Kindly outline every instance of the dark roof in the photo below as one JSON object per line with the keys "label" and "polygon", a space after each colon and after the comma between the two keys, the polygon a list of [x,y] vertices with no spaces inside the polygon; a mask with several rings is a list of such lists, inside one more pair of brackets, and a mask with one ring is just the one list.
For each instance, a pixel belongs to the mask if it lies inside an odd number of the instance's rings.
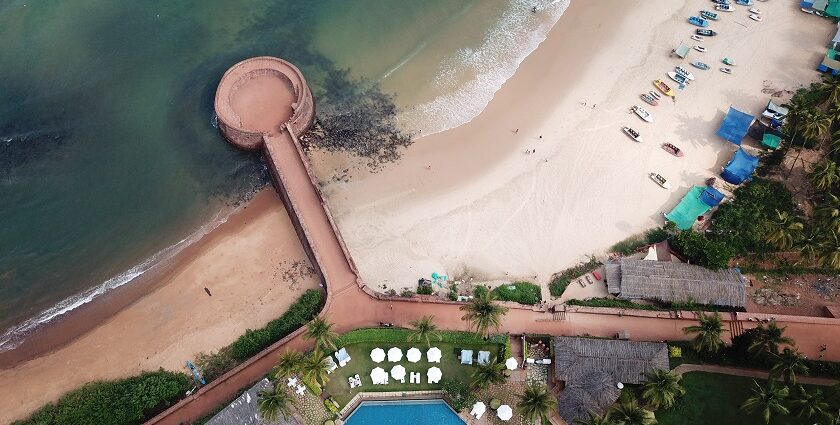
{"label": "dark roof", "polygon": [[[608,287],[610,293],[617,294],[619,298],[632,300],[643,299],[670,302],[693,302],[701,304],[740,307],[744,307],[746,299],[745,284],[740,274],[733,269],[715,271],[698,266],[683,263],[637,260],[623,258],[619,262],[617,272],[615,266],[607,265]],[[610,275],[618,275],[617,279]]]}
{"label": "dark roof", "polygon": [[207,422],[206,425],[298,425],[299,423],[293,417],[289,417],[289,420],[284,420],[281,416],[276,422],[268,422],[263,420],[259,415],[257,411],[257,400],[259,391],[273,388],[272,384],[266,379],[263,379],[231,403]]}
{"label": "dark roof", "polygon": [[587,419],[589,411],[600,416],[619,398],[620,390],[617,386],[617,382],[610,374],[596,371],[566,386],[558,398],[558,409],[561,416],[568,424],[574,424],[576,419]]}
{"label": "dark roof", "polygon": [[574,337],[555,337],[555,375],[558,380],[566,381],[567,385],[578,385],[581,380],[591,379],[592,373],[601,372],[607,373],[618,382],[635,384],[639,384],[645,380],[644,373],[657,369],[669,369],[667,347],[665,343],[642,342]]}

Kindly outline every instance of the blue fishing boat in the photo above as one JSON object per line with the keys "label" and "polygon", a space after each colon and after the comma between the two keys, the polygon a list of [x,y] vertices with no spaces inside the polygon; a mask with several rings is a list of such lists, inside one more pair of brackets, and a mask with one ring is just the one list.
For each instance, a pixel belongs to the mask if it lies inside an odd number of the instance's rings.
{"label": "blue fishing boat", "polygon": [[692,17],[688,18],[688,22],[694,25],[701,27],[706,27],[710,26],[708,21],[701,18],[694,16],[690,16]]}
{"label": "blue fishing boat", "polygon": [[691,65],[699,69],[703,70],[707,70],[711,67],[710,66],[700,61],[693,61],[695,62],[691,62]]}
{"label": "blue fishing boat", "polygon": [[735,0],[736,4],[744,6],[750,6],[754,5],[754,4],[753,0]]}
{"label": "blue fishing boat", "polygon": [[717,20],[719,19],[719,15],[710,11],[702,10],[700,13],[701,17],[711,20]]}

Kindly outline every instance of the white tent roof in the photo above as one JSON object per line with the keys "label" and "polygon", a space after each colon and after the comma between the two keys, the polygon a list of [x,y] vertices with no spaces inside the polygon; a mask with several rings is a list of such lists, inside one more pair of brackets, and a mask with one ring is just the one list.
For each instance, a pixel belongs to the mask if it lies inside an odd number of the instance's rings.
{"label": "white tent roof", "polygon": [[442,371],[437,367],[432,367],[430,368],[429,368],[427,373],[429,380],[434,381],[438,381],[442,376]]}
{"label": "white tent roof", "polygon": [[507,421],[511,419],[512,417],[512,408],[508,405],[504,404],[506,405],[501,405],[497,410],[497,416],[503,421]]}
{"label": "white tent roof", "polygon": [[371,360],[375,362],[375,363],[379,363],[383,361],[384,360],[386,355],[383,349],[379,348],[376,348],[371,351],[370,356]]}
{"label": "white tent roof", "polygon": [[378,367],[373,369],[370,375],[371,378],[374,383],[383,382],[387,378],[387,374],[384,369],[380,368],[382,367]]}
{"label": "white tent roof", "polygon": [[427,360],[430,362],[440,362],[441,358],[441,351],[440,349],[436,347],[431,347],[427,352]]}
{"label": "white tent roof", "polygon": [[419,362],[422,356],[422,354],[419,349],[415,348],[412,348],[407,351],[406,355],[406,359],[410,362],[414,363]]}
{"label": "white tent roof", "polygon": [[405,368],[401,365],[395,365],[391,370],[391,375],[394,379],[399,380],[404,379],[406,374],[406,372]]}
{"label": "white tent roof", "polygon": [[479,401],[474,404],[470,413],[470,415],[476,415],[481,416],[486,410],[486,405],[482,402]]}
{"label": "white tent roof", "polygon": [[506,359],[505,365],[508,370],[513,370],[517,369],[518,364],[517,360],[513,357]]}
{"label": "white tent roof", "polygon": [[393,347],[388,350],[387,356],[389,362],[399,362],[402,358],[403,357],[402,350],[396,347]]}

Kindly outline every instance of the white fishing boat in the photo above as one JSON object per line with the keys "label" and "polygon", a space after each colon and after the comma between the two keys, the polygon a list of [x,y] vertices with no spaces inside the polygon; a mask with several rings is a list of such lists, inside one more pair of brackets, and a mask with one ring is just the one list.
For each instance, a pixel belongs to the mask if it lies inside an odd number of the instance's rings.
{"label": "white fishing boat", "polygon": [[691,72],[684,68],[680,66],[676,66],[675,69],[676,72],[682,75],[691,81],[694,81],[695,79],[694,75]]}
{"label": "white fishing boat", "polygon": [[748,10],[750,11],[748,12],[759,15],[763,12],[759,9],[755,8],[752,8]]}
{"label": "white fishing boat", "polygon": [[680,84],[681,88],[688,83],[688,78],[679,73],[673,71],[669,71],[667,74],[669,78],[676,82]]}
{"label": "white fishing boat", "polygon": [[705,52],[708,50],[705,47],[697,45],[698,46],[694,46],[694,49],[699,52]]}
{"label": "white fishing boat", "polygon": [[762,20],[761,16],[754,14],[750,14],[749,17],[751,19],[758,22],[761,22]]}
{"label": "white fishing boat", "polygon": [[639,143],[643,143],[643,140],[639,133],[629,127],[623,127],[622,129],[624,133],[628,135],[630,138]]}
{"label": "white fishing boat", "polygon": [[670,183],[664,177],[657,173],[652,173],[648,174],[650,178],[661,187],[665,189],[670,189],[671,187]]}
{"label": "white fishing boat", "polygon": [[662,98],[661,96],[658,92],[654,91],[650,91],[649,94],[654,98],[657,100],[661,100]]}
{"label": "white fishing boat", "polygon": [[702,42],[704,39],[703,37],[695,34],[691,36],[691,39]]}
{"label": "white fishing boat", "polygon": [[653,120],[652,115],[647,111],[643,108],[639,106],[632,106],[631,111],[641,118],[643,121],[648,122],[652,122]]}
{"label": "white fishing boat", "polygon": [[731,68],[726,67],[722,67],[721,66],[720,71],[727,74],[732,74],[732,72]]}

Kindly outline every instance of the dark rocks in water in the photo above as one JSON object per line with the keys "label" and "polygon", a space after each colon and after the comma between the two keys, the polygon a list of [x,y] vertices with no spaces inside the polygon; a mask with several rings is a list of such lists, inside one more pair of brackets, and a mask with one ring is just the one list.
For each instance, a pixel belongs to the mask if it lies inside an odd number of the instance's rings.
{"label": "dark rocks in water", "polygon": [[0,131],[0,176],[10,174],[13,168],[21,167],[42,159],[61,146],[66,137],[65,133],[61,131],[31,131],[21,132],[14,129],[7,128],[6,131]]}

